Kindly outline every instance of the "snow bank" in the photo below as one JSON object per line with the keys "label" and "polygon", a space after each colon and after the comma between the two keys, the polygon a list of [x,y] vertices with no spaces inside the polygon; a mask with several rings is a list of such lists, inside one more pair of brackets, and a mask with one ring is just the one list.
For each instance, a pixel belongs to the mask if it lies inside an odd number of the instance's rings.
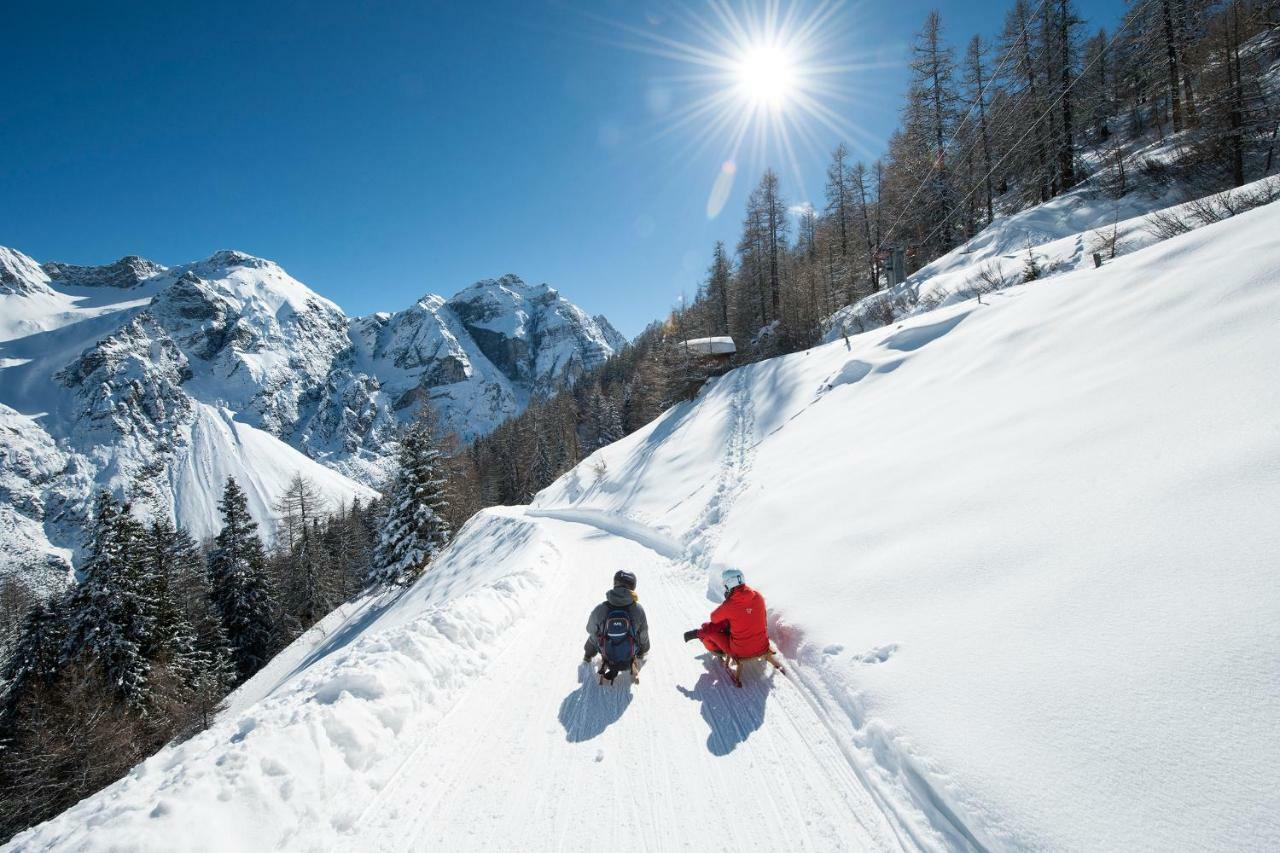
{"label": "snow bank", "polygon": [[608,514],[680,542],[690,563],[711,575],[718,564],[739,565],[770,601],[778,640],[804,679],[823,687],[861,738],[877,744],[883,768],[912,781],[987,847],[1084,850],[1269,849],[1280,847],[1280,668],[1280,585],[1278,581],[1280,469],[1280,205],[1271,205],[1130,254],[1097,270],[1087,268],[941,309],[900,324],[727,374],[641,431],[598,452],[538,497],[535,506],[563,517]]}
{"label": "snow bank", "polygon": [[377,808],[380,792],[429,741],[432,731],[466,687],[482,676],[491,659],[509,643],[513,631],[547,585],[552,553],[535,524],[502,512],[484,512],[467,525],[427,578],[397,597],[370,598],[349,609],[344,621],[329,620],[323,640],[311,631],[232,697],[232,707],[208,730],[183,744],[168,747],[136,768],[127,777],[47,823],[14,838],[5,850],[91,850],[240,851],[253,849],[326,850],[336,837],[358,838],[366,815]]}

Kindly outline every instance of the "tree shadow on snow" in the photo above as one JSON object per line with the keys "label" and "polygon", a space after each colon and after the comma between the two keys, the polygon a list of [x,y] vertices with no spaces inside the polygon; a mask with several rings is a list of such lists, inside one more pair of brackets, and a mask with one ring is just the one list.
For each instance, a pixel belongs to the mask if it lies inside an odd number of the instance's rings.
{"label": "tree shadow on snow", "polygon": [[600,684],[594,667],[588,664],[581,664],[578,669],[579,687],[565,697],[560,706],[558,718],[566,733],[567,742],[576,743],[590,740],[602,734],[608,727],[619,719],[632,701],[630,675],[619,675],[614,685]]}
{"label": "tree shadow on snow", "polygon": [[684,696],[701,703],[700,714],[710,729],[707,740],[707,749],[717,757],[729,754],[763,724],[769,688],[769,680],[749,671],[742,688],[737,688],[719,663],[712,663],[710,655],[706,655],[703,662],[713,668],[701,675],[692,690],[680,686],[676,687]]}

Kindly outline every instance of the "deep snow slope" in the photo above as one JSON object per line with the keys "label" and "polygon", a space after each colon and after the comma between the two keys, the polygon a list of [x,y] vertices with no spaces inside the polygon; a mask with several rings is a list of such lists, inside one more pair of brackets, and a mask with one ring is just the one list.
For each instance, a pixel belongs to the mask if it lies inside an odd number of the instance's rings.
{"label": "deep snow slope", "polygon": [[437,410],[444,428],[467,438],[489,431],[529,402],[597,365],[624,344],[606,320],[590,317],[545,285],[528,285],[513,276],[477,283],[448,300],[430,295],[403,312],[353,319],[269,261],[229,250],[170,270],[133,255],[98,268],[35,260],[0,247],[0,572],[19,572],[36,587],[63,573],[94,488],[105,487],[173,516],[197,535],[209,534],[218,522],[214,506],[228,475],[242,481],[257,519],[268,522],[274,501],[296,472],[315,480],[332,504],[370,496],[385,476],[398,427],[427,404]]}
{"label": "deep snow slope", "polygon": [[538,497],[536,505],[626,519],[678,540],[694,566],[736,565],[769,596],[785,649],[835,694],[851,722],[988,847],[1085,850],[1274,849],[1280,846],[1280,560],[1280,205],[1274,204],[1133,253],[1097,270],[1082,270],[937,310],[898,325],[736,371],[635,435],[604,449]]}

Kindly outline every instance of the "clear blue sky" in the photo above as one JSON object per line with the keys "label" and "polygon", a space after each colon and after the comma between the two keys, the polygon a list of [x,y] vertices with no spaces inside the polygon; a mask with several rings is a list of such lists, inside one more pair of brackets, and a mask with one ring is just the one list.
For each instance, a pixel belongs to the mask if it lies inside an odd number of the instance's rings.
{"label": "clear blue sky", "polygon": [[[0,54],[0,242],[44,260],[97,263],[136,253],[172,265],[233,247],[270,258],[352,314],[401,309],[426,292],[449,294],[478,279],[509,272],[551,284],[589,311],[606,314],[629,336],[697,286],[715,239],[736,240],[745,194],[767,162],[778,166],[789,201],[819,200],[826,152],[845,134],[809,121],[811,143],[795,152],[799,170],[785,167],[777,145],[740,153],[738,172],[722,214],[709,219],[706,202],[730,143],[699,122],[673,129],[673,117],[707,90],[687,80],[698,68],[653,52],[653,36],[709,46],[673,4],[617,2],[355,3],[70,3],[6,2],[4,50]],[[828,59],[868,66],[829,79],[845,95],[828,101],[868,157],[881,153],[905,90],[907,45],[930,8],[938,7],[957,51],[973,32],[993,35],[1005,10],[982,2],[845,3],[825,25]],[[1114,23],[1121,0],[1076,0],[1091,26]],[[715,21],[707,6],[689,4],[705,21]]]}

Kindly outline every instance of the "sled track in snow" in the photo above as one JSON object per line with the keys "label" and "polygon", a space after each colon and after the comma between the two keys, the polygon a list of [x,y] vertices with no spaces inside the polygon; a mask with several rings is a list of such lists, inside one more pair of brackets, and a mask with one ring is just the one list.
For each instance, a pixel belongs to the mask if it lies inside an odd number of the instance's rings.
{"label": "sled track in snow", "polygon": [[[633,850],[658,851],[707,848],[827,851],[908,849],[827,735],[789,685],[754,672],[743,689],[732,686],[720,668],[679,643],[679,630],[706,613],[699,590],[663,556],[623,535],[601,535],[600,528],[543,516],[540,523],[563,560],[545,594],[529,604],[529,616],[487,663],[485,677],[470,689],[421,743],[406,744],[406,757],[358,827],[344,836],[339,849],[386,851],[407,849],[573,851],[597,849],[606,825]],[[596,601],[617,565],[638,571],[656,646],[635,686],[623,675],[614,686],[597,684],[592,666],[578,665],[587,607]],[[725,796],[732,791],[752,805],[747,812],[725,807]]]}
{"label": "sled track in snow", "polygon": [[[812,744],[815,728],[821,730],[821,746],[810,746],[817,759],[846,766],[895,832],[902,849],[982,851],[989,847],[979,840],[935,787],[930,784],[911,756],[898,747],[877,721],[868,720],[848,688],[823,672],[823,664],[801,644],[796,655],[789,657],[785,681],[795,691],[775,691],[775,700],[784,705],[787,724],[802,734],[805,745]],[[673,538],[632,519],[601,511],[570,508],[527,509],[527,515],[581,524],[630,540],[671,561],[670,568],[695,567],[694,547],[704,563],[709,563],[713,538],[696,536],[683,559],[672,555]],[[744,479],[739,476],[750,464],[752,418],[749,409],[745,411],[735,403],[735,424],[726,453],[726,463],[712,503],[726,497],[730,506]],[[691,572],[669,571],[658,575],[664,605],[683,614],[691,626],[704,618],[707,604],[686,581]],[[730,716],[738,715],[738,707],[730,702],[723,710]],[[723,519],[724,502],[713,511]],[[810,723],[807,733],[798,728],[804,723]],[[796,815],[804,811],[797,802]]]}

